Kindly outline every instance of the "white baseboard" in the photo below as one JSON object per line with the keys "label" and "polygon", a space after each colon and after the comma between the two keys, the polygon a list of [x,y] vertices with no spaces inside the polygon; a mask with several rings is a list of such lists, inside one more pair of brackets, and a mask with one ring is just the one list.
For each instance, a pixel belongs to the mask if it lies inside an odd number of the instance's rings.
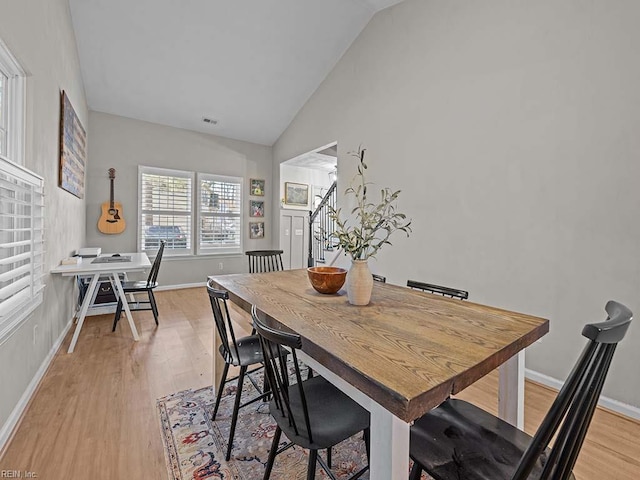
{"label": "white baseboard", "polygon": [[73,316],[67,324],[52,347],[36,373],[27,387],[17,404],[0,430],[0,454],[4,449],[14,430],[21,418],[23,413],[49,367],[54,357],[61,345],[66,335],[73,324]]}
{"label": "white baseboard", "polygon": [[[601,396],[599,400],[599,405],[607,409],[625,416],[638,420],[640,420],[640,408],[633,406],[605,396]],[[525,369],[525,374],[526,378],[559,391],[561,388],[564,382],[554,378],[529,369]]]}

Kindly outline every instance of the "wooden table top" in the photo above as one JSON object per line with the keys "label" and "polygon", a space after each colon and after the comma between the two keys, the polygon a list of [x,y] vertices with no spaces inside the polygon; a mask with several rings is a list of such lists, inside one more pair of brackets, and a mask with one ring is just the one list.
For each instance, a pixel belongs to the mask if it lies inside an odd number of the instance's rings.
{"label": "wooden table top", "polygon": [[404,421],[412,421],[439,404],[451,394],[455,394],[467,387],[546,334],[549,328],[548,320],[465,301],[455,300],[375,281],[370,305],[354,306],[348,303],[345,288],[335,295],[321,295],[311,287],[305,270],[289,270],[281,272],[211,276],[211,280],[220,288],[228,291],[232,301],[248,312],[254,303],[273,325],[286,327],[302,336],[302,350]]}

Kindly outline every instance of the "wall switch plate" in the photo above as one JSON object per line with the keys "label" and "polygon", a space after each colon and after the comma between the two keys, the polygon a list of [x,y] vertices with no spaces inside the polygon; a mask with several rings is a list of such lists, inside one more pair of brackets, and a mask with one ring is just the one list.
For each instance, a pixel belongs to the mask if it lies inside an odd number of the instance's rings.
{"label": "wall switch plate", "polygon": [[224,266],[223,262],[220,262],[219,265],[219,270],[222,271],[223,271],[224,267]]}

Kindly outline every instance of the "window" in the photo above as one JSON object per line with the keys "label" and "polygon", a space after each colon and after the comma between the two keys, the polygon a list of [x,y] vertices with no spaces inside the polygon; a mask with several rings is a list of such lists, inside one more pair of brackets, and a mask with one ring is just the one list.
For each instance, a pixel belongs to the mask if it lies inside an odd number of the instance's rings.
{"label": "window", "polygon": [[165,254],[193,254],[240,253],[242,249],[242,178],[221,176],[141,166],[139,167],[140,221],[139,243],[141,251],[156,251],[162,238],[166,241]]}
{"label": "window", "polygon": [[159,248],[160,240],[166,240],[165,254],[193,254],[192,235],[192,188],[194,174],[187,172],[139,166],[140,219],[139,224],[140,251],[154,251]]}
{"label": "window", "polygon": [[198,253],[234,253],[241,252],[241,245],[242,231],[241,227],[242,185],[242,178],[232,177],[226,177],[204,174],[198,174],[199,199],[198,246]]}
{"label": "window", "polygon": [[2,41],[0,39],[0,155],[18,164],[23,164],[24,128],[25,82],[25,72]]}
{"label": "window", "polygon": [[43,279],[44,231],[44,215],[43,180],[27,170],[3,158],[0,158],[0,340],[13,331],[42,301]]}

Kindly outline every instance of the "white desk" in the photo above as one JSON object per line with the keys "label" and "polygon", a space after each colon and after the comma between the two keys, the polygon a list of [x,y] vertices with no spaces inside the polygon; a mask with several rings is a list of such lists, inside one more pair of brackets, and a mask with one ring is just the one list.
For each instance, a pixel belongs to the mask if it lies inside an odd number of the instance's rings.
{"label": "white desk", "polygon": [[[148,270],[152,266],[145,253],[123,253],[120,257],[130,257],[132,261],[108,263],[92,263],[95,258],[83,258],[78,265],[61,265],[51,270],[51,273],[67,276],[85,275],[92,276],[89,286],[84,297],[74,334],[67,353],[73,352],[80,333],[81,329],[101,276],[108,276],[111,283],[117,293],[118,298],[122,300],[124,309],[135,341],[140,340],[120,281],[119,274]],[[100,257],[111,257],[111,254],[105,254]]]}

